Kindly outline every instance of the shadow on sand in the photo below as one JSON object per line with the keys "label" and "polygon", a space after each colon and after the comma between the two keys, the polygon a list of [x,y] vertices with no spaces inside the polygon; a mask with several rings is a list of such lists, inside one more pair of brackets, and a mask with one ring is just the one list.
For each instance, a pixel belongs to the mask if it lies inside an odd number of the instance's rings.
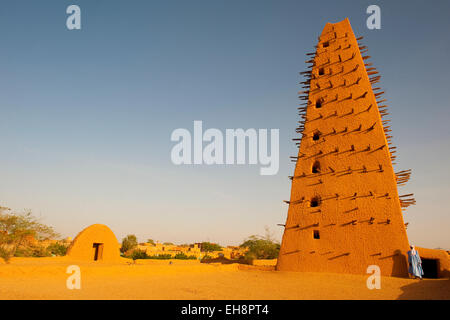
{"label": "shadow on sand", "polygon": [[398,299],[402,300],[406,299],[411,300],[423,299],[428,300],[450,300],[450,279],[425,279],[423,280],[417,280],[417,282],[404,286],[400,288],[403,292],[399,295]]}

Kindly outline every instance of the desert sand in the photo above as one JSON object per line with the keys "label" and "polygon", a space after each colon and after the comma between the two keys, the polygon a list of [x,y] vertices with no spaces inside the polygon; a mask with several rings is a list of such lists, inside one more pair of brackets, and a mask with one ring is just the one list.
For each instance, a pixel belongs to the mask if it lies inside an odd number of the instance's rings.
{"label": "desert sand", "polygon": [[[421,281],[403,278],[381,277],[381,290],[369,290],[366,286],[367,276],[342,274],[300,272],[281,272],[270,269],[274,267],[251,266],[232,264],[202,264],[197,261],[187,261],[173,260],[171,264],[166,260],[138,260],[136,264],[131,264],[131,260],[123,259],[115,263],[89,262],[79,262],[63,257],[54,258],[13,258],[10,264],[0,263],[0,299],[240,299],[399,299],[450,299],[450,279],[426,279]],[[68,265],[78,265],[81,270],[81,290],[68,290],[65,282],[69,276],[66,272]]]}

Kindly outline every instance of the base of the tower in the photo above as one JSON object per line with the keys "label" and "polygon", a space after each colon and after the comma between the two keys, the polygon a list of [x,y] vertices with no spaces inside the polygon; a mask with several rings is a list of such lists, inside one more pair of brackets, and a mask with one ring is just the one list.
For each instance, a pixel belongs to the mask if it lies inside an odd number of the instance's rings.
{"label": "base of the tower", "polygon": [[384,276],[403,277],[408,277],[408,269],[407,256],[406,252],[402,252],[399,250],[390,254],[386,254],[372,257],[368,260],[364,260],[359,257],[344,253],[340,254],[328,255],[315,252],[309,252],[305,253],[306,257],[299,253],[295,254],[285,254],[281,253],[276,266],[276,271],[307,272],[319,272],[332,273],[355,274],[364,274],[373,273],[369,267],[374,266],[379,267],[380,275]]}

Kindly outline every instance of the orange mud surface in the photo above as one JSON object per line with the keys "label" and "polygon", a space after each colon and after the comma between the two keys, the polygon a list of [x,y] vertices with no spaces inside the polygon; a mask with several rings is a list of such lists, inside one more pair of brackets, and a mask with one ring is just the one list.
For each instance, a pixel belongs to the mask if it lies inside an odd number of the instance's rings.
{"label": "orange mud surface", "polygon": [[[421,281],[403,278],[381,277],[381,289],[369,290],[366,285],[367,276],[342,274],[299,272],[281,272],[272,270],[273,267],[213,264],[201,264],[197,261],[173,261],[171,265],[168,260],[138,260],[135,265],[125,258],[115,264],[92,262],[93,263],[79,262],[63,258],[13,258],[10,264],[0,263],[0,299],[237,299],[241,300],[250,299],[450,299],[450,279],[426,279]],[[69,276],[66,272],[68,265],[78,265],[81,270],[81,290],[68,290],[65,282]]]}

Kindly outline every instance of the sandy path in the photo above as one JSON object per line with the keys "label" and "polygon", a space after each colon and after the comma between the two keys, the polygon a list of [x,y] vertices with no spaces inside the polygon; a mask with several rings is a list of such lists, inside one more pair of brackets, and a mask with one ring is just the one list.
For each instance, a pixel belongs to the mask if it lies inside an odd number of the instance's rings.
{"label": "sandy path", "polygon": [[[300,273],[253,270],[242,270],[236,265],[208,265],[190,261],[177,261],[170,265],[165,261],[139,261],[137,265],[130,265],[125,262],[119,264],[79,263],[61,258],[15,258],[10,265],[0,264],[0,299],[450,299],[450,279],[416,281],[409,279],[382,277],[381,290],[369,290],[366,286],[366,276],[354,275],[342,275],[322,273]],[[66,267],[72,264],[80,265],[82,276],[82,290],[67,290],[66,285]]]}

